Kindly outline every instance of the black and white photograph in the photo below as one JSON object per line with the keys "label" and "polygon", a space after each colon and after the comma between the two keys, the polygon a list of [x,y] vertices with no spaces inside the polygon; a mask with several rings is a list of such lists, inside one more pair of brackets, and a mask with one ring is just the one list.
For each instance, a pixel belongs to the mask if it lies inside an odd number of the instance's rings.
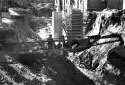
{"label": "black and white photograph", "polygon": [[0,0],[0,85],[125,85],[125,0]]}

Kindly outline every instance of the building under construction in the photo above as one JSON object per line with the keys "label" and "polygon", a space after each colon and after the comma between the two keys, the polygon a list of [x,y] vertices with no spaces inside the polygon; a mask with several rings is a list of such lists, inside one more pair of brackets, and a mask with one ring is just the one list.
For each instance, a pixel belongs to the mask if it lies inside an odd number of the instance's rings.
{"label": "building under construction", "polygon": [[[0,85],[125,85],[125,45],[125,17],[124,0],[49,0],[32,0],[0,0],[0,46]],[[51,39],[50,40],[46,37],[47,32]],[[45,41],[43,38],[44,35],[47,39]],[[54,4],[54,7],[51,7],[50,4]],[[45,32],[41,32],[42,29]],[[66,34],[65,36],[62,31]]]}

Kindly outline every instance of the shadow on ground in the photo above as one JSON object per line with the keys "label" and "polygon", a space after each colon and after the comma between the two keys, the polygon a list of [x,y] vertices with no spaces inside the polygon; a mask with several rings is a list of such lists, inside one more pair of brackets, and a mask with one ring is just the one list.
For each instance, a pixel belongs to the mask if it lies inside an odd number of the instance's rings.
{"label": "shadow on ground", "polygon": [[[65,56],[59,55],[56,54],[50,51],[51,52],[47,52],[43,54],[35,53],[29,54],[25,53],[27,54],[21,54],[17,57],[19,57],[19,62],[20,62],[25,65],[30,66],[28,67],[33,68],[38,71],[40,70],[38,68],[40,67],[44,65],[46,68],[50,77],[56,82],[56,85],[94,85],[93,81],[89,79],[84,75],[77,69],[76,68],[69,60],[67,60]],[[34,63],[36,64],[38,64],[34,66]],[[36,68],[37,66],[39,67],[37,68]],[[44,59],[45,58],[47,59]]]}

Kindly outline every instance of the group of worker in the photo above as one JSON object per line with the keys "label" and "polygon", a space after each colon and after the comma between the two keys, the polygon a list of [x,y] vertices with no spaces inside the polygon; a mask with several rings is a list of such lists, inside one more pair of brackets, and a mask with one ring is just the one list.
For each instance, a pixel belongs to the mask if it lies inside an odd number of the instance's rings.
{"label": "group of worker", "polygon": [[59,41],[57,45],[55,44],[55,40],[53,39],[51,33],[47,39],[47,45],[48,49],[53,49],[54,48],[59,49],[63,47],[63,44],[61,43],[62,41],[60,38]]}

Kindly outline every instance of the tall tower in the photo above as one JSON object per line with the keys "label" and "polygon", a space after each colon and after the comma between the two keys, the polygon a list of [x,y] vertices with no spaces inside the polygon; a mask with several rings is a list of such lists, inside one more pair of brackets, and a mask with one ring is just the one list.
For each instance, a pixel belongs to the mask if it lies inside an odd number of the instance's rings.
{"label": "tall tower", "polygon": [[83,38],[83,14],[80,10],[76,9],[74,9],[72,10],[71,19],[71,25],[72,25],[70,30],[67,30],[67,39],[79,39]]}
{"label": "tall tower", "polygon": [[52,19],[53,33],[55,34],[51,34],[54,36],[54,39],[59,39],[59,38],[62,34],[62,16],[61,12],[53,12],[52,15]]}
{"label": "tall tower", "polygon": [[123,9],[125,9],[125,0],[123,0]]}

